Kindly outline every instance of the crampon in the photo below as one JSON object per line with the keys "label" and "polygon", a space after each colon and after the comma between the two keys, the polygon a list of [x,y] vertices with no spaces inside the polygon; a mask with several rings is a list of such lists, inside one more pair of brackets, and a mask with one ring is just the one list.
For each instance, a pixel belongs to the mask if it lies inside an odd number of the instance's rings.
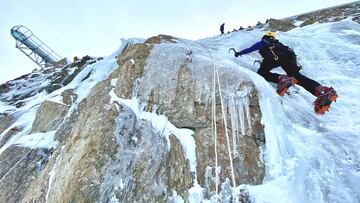
{"label": "crampon", "polygon": [[287,76],[285,75],[281,75],[283,76],[279,76],[279,82],[278,87],[276,91],[278,95],[282,96],[287,92],[288,88],[289,88],[294,85],[298,82],[294,77]]}
{"label": "crampon", "polygon": [[317,98],[313,103],[315,112],[318,114],[323,115],[326,111],[330,111],[329,110],[331,103],[335,101],[336,103],[336,98],[337,100],[338,96],[335,90],[331,87],[321,87],[320,94]]}

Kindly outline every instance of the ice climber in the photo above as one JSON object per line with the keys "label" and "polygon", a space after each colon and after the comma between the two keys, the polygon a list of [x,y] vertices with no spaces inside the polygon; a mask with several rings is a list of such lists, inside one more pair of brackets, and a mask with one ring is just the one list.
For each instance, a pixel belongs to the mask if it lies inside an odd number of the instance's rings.
{"label": "ice climber", "polygon": [[220,29],[221,35],[224,34],[224,29],[225,23],[223,23],[222,25],[221,23]]}
{"label": "ice climber", "polygon": [[[330,105],[338,96],[336,92],[332,87],[322,86],[317,82],[303,75],[299,72],[301,68],[299,66],[296,59],[296,55],[292,49],[279,42],[275,37],[275,33],[269,31],[264,34],[261,40],[250,47],[238,52],[235,51],[235,57],[241,56],[258,50],[263,59],[257,73],[263,77],[268,81],[278,84],[277,92],[281,97],[287,92],[288,88],[296,84],[300,85],[313,95],[317,97],[313,103],[315,112],[319,114],[323,114],[328,110]],[[285,71],[287,75],[282,75],[270,72],[273,69],[280,66]]]}

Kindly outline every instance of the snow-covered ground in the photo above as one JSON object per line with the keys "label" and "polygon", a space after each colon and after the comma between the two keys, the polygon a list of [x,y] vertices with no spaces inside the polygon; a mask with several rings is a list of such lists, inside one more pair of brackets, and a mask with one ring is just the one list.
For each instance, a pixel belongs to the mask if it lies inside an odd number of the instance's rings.
{"label": "snow-covered ground", "polygon": [[[260,99],[263,116],[262,122],[265,126],[266,140],[266,148],[264,154],[266,169],[264,184],[256,186],[245,185],[239,186],[249,190],[254,202],[317,202],[360,202],[360,153],[359,149],[360,143],[360,47],[360,25],[351,21],[343,21],[335,23],[317,24],[292,30],[286,33],[277,32],[280,41],[294,49],[303,68],[302,73],[323,85],[335,87],[339,95],[338,101],[332,104],[331,110],[323,116],[315,115],[312,104],[316,98],[301,87],[291,88],[290,95],[286,95],[282,98],[276,95],[274,86],[264,80],[255,73],[251,74],[260,93]],[[264,32],[255,30],[251,32],[238,32],[212,38],[201,40],[199,42],[210,47],[217,61],[223,63],[237,63],[240,69],[257,70],[252,63],[260,58],[259,54],[254,52],[246,56],[234,59],[232,55],[227,54],[230,47],[234,47],[238,50],[245,48],[260,40]],[[282,71],[279,67],[276,71]]]}

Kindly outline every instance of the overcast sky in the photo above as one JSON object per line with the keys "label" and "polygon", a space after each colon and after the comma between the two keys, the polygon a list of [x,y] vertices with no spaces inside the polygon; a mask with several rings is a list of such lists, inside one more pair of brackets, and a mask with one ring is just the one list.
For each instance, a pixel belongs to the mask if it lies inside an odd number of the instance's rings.
{"label": "overcast sky", "polygon": [[29,72],[39,67],[15,47],[15,41],[10,34],[10,29],[16,25],[23,25],[31,30],[41,40],[63,57],[68,57],[71,61],[75,55],[81,57],[87,54],[94,56],[104,56],[109,55],[119,47],[121,38],[146,38],[160,34],[166,34],[188,39],[199,39],[219,34],[219,27],[221,23],[225,23],[225,30],[237,29],[241,26],[245,27],[256,24],[258,20],[263,22],[268,18],[282,18],[318,9],[355,1],[353,0],[274,0],[270,1],[258,0],[245,1],[237,0],[222,1],[218,0],[180,0],[176,1],[166,0],[100,0],[0,0],[0,66],[1,70],[0,77],[0,84]]}

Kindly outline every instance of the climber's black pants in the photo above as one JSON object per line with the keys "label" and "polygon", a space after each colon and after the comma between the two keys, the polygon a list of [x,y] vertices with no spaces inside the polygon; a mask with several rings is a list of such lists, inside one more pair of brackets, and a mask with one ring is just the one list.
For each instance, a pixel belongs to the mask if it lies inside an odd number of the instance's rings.
{"label": "climber's black pants", "polygon": [[268,58],[264,58],[259,69],[258,69],[257,73],[265,78],[268,82],[279,83],[278,78],[280,74],[269,72],[273,69],[277,67],[281,66],[284,71],[285,71],[287,75],[295,77],[298,81],[298,83],[297,84],[301,86],[314,95],[315,89],[316,87],[320,86],[320,84],[312,79],[308,78],[300,73],[300,67],[297,65],[296,58],[285,58],[279,57],[279,60],[277,61],[274,60],[273,57],[266,57]]}

